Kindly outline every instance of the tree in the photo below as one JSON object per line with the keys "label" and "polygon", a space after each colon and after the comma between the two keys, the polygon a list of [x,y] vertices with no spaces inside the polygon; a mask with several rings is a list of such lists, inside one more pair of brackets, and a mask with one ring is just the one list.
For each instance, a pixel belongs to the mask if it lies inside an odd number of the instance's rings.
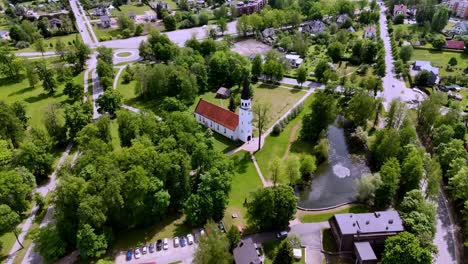
{"label": "tree", "polygon": [[431,253],[428,249],[421,246],[417,238],[413,235],[407,232],[403,232],[395,236],[386,239],[385,243],[385,247],[382,258],[382,264],[408,264],[412,263],[417,264],[425,264],[432,263],[432,257]]}
{"label": "tree", "polygon": [[135,36],[139,36],[144,32],[144,28],[142,24],[138,24],[135,28],[134,34]]}
{"label": "tree", "polygon": [[24,66],[25,66],[26,74],[28,81],[30,86],[34,88],[35,86],[39,81],[39,77],[37,73],[36,69],[33,64],[29,63],[25,63]]}
{"label": "tree", "polygon": [[200,241],[198,247],[195,252],[195,255],[193,261],[194,264],[228,264],[232,263],[232,256],[229,252],[229,242],[226,236],[219,230],[215,224],[211,222],[206,225],[205,229],[210,231],[210,235],[205,235],[200,237]]}
{"label": "tree", "polygon": [[13,232],[16,238],[17,243],[22,247],[20,248],[24,248],[23,244],[21,242],[18,237],[19,233],[20,235],[21,230],[17,227],[21,222],[19,215],[13,211],[11,209],[8,205],[2,204],[0,204],[0,234],[2,235],[8,232]]}
{"label": "tree", "polygon": [[431,74],[430,72],[426,70],[423,70],[416,74],[414,84],[420,87],[425,87],[429,85],[429,82]]}
{"label": "tree", "polygon": [[174,17],[170,15],[168,15],[164,17],[163,20],[165,28],[167,31],[171,31],[175,30],[177,25],[176,26],[176,21]]}
{"label": "tree", "polygon": [[446,46],[446,41],[444,37],[434,37],[431,43],[434,49],[440,50],[444,47]]}
{"label": "tree", "polygon": [[217,21],[217,23],[218,29],[222,36],[223,34],[224,36],[224,33],[227,29],[227,23],[226,19],[222,18]]}
{"label": "tree", "polygon": [[397,190],[399,185],[400,175],[400,166],[398,161],[396,158],[392,157],[385,162],[380,169],[380,174],[382,183],[375,192],[375,207],[381,209],[385,208],[390,205],[396,196]]}
{"label": "tree", "polygon": [[298,157],[290,154],[286,160],[285,169],[285,173],[289,180],[289,184],[292,186],[296,184],[300,178],[301,174],[300,167],[300,163]]}
{"label": "tree", "polygon": [[282,177],[283,179],[284,172],[284,168],[281,161],[277,156],[275,159],[273,159],[269,166],[269,170],[271,174],[271,178],[273,182],[273,184],[275,187]]}
{"label": "tree", "polygon": [[366,128],[368,119],[372,117],[375,113],[376,108],[375,106],[376,102],[374,98],[368,94],[362,92],[354,95],[350,101],[346,110],[345,109],[346,118],[353,122],[354,126],[361,126]]}
{"label": "tree", "polygon": [[303,125],[301,132],[301,137],[308,141],[313,142],[318,140],[321,132],[325,129],[335,120],[337,113],[337,103],[333,95],[321,91],[317,92],[314,100],[311,105],[311,111],[307,114],[305,116],[302,121]]}
{"label": "tree", "polygon": [[37,145],[32,142],[26,142],[21,144],[19,149],[15,156],[15,163],[18,165],[23,166],[33,173],[36,178],[36,182],[41,182],[48,178],[48,174],[52,171],[53,156],[43,147]]}
{"label": "tree", "polygon": [[44,52],[45,52],[47,47],[46,46],[45,41],[44,43],[44,38],[40,38],[36,40],[34,44],[34,47],[36,51],[41,53],[42,55],[43,56],[44,56]]}
{"label": "tree", "polygon": [[449,184],[451,192],[454,198],[460,201],[464,201],[468,200],[468,195],[466,191],[468,187],[468,167],[464,166],[451,178],[449,180]]}
{"label": "tree", "polygon": [[65,56],[66,52],[66,47],[64,43],[59,39],[58,39],[55,44],[55,53],[60,56],[61,59],[63,60]]}
{"label": "tree", "polygon": [[446,6],[442,5],[443,6],[438,6],[437,10],[435,13],[434,17],[432,17],[432,21],[431,26],[432,30],[436,32],[440,32],[444,29],[448,22],[449,18],[450,11]]}
{"label": "tree", "polygon": [[76,101],[73,105],[65,105],[65,126],[67,129],[69,139],[73,139],[78,132],[89,123],[91,122],[92,118],[92,105],[85,103],[82,104]]}
{"label": "tree", "polygon": [[446,173],[450,167],[451,162],[458,158],[461,158],[466,160],[468,158],[468,154],[464,148],[463,143],[463,141],[458,139],[452,139],[447,143],[443,143],[436,147],[435,149],[436,155],[440,163],[443,172]]}
{"label": "tree", "polygon": [[400,48],[399,56],[404,63],[406,63],[411,59],[413,51],[413,49],[411,45],[405,45]]}
{"label": "tree", "polygon": [[78,101],[83,100],[84,94],[84,90],[82,86],[82,85],[70,82],[66,83],[63,93],[69,97],[72,101]]}
{"label": "tree", "polygon": [[66,130],[65,125],[63,118],[61,114],[61,107],[57,102],[52,102],[47,105],[44,115],[43,122],[45,127],[48,134],[53,140],[53,145],[60,145],[64,144],[67,140]]}
{"label": "tree", "polygon": [[6,75],[9,79],[16,80],[20,80],[21,76],[22,65],[21,63],[8,45],[2,45],[4,46],[0,46],[0,74],[2,74]]}
{"label": "tree", "polygon": [[261,138],[264,131],[269,120],[270,105],[263,103],[258,103],[254,104],[253,109],[254,119],[257,124],[257,128],[259,132],[259,136],[258,138],[259,140],[258,147],[257,151],[259,151],[261,147]]}
{"label": "tree", "polygon": [[458,63],[457,59],[455,57],[451,57],[449,61],[448,60],[448,65],[450,65],[452,67],[456,66]]}
{"label": "tree", "polygon": [[375,205],[375,198],[376,190],[378,190],[382,184],[382,180],[381,179],[380,174],[376,173],[376,174],[367,173],[362,175],[361,179],[356,179],[355,182],[356,187],[357,191],[357,199],[371,207]]}
{"label": "tree", "polygon": [[432,143],[434,147],[436,147],[443,143],[449,143],[454,136],[455,133],[452,127],[445,124],[435,128],[432,133]]}
{"label": "tree", "polygon": [[300,84],[301,88],[303,84],[307,79],[308,72],[306,67],[303,65],[302,65],[298,68],[297,73],[297,82]]}
{"label": "tree", "polygon": [[96,102],[99,108],[97,109],[101,112],[106,112],[114,116],[116,111],[121,108],[122,102],[122,97],[118,90],[110,89],[109,89],[104,92],[104,94],[100,95]]}
{"label": "tree", "polygon": [[263,63],[262,58],[260,54],[257,54],[252,61],[251,72],[253,78],[258,79],[258,77],[260,77],[263,71]]}
{"label": "tree", "polygon": [[104,234],[96,235],[94,228],[87,224],[86,224],[77,232],[77,241],[76,243],[82,257],[86,259],[91,257],[99,257],[105,253],[107,248],[107,242]]}
{"label": "tree", "polygon": [[405,23],[404,22],[405,15],[403,14],[398,14],[398,15],[394,17],[393,22],[396,25]]}
{"label": "tree", "polygon": [[91,53],[91,50],[88,45],[87,45],[77,36],[70,47],[67,53],[66,54],[65,58],[67,62],[74,65],[75,71],[76,73],[81,72],[84,68],[86,61],[88,57]]}
{"label": "tree", "polygon": [[42,85],[45,91],[49,93],[49,94],[53,94],[54,93],[57,86],[56,80],[55,80],[53,71],[47,68],[47,66],[44,61],[36,64],[36,70],[38,74],[39,78],[39,79],[43,81]]}
{"label": "tree", "polygon": [[425,153],[424,158],[424,163],[425,179],[427,183],[426,192],[426,197],[436,200],[439,194],[439,185],[442,179],[442,171],[440,165],[440,163],[435,158],[431,158],[431,154]]}
{"label": "tree", "polygon": [[251,196],[250,200],[247,205],[247,215],[248,221],[252,226],[257,228],[260,230],[271,230],[283,228],[289,225],[289,221],[293,219],[296,211],[297,201],[294,191],[291,186],[282,185],[274,187],[269,187],[255,191]]}
{"label": "tree", "polygon": [[135,23],[134,22],[128,15],[123,12],[118,13],[117,22],[119,29],[123,31],[124,30],[129,29],[130,31],[134,31],[135,27]]}
{"label": "tree", "polygon": [[108,87],[112,86],[112,82],[114,75],[112,66],[113,65],[108,63],[102,59],[98,59],[97,66],[96,70],[99,77],[100,82],[103,87],[104,90],[107,90]]}
{"label": "tree", "polygon": [[414,189],[418,189],[421,180],[423,175],[423,163],[422,158],[420,152],[417,148],[413,148],[408,154],[404,160],[401,167],[400,194],[404,195],[407,192]]}
{"label": "tree", "polygon": [[233,225],[231,225],[226,235],[227,239],[228,237],[230,248],[231,253],[233,250],[237,245],[240,241],[241,237],[240,236],[239,230]]}
{"label": "tree", "polygon": [[335,62],[335,63],[339,61],[343,55],[344,49],[344,45],[338,42],[333,42],[328,46],[327,53],[329,57],[333,60],[331,61]]}
{"label": "tree", "polygon": [[325,72],[331,68],[326,60],[320,60],[317,64],[315,68],[314,75],[315,76],[317,81],[320,82],[325,83],[329,80],[325,80]]}
{"label": "tree", "polygon": [[310,155],[306,155],[301,161],[300,171],[302,176],[302,179],[306,180],[310,180],[317,167],[316,164],[316,160],[315,156]]}
{"label": "tree", "polygon": [[61,239],[59,234],[56,228],[51,225],[44,227],[39,229],[33,233],[32,238],[34,242],[34,250],[36,251],[47,261],[53,262],[57,260],[61,257],[66,254],[66,243]]}
{"label": "tree", "polygon": [[275,257],[273,261],[273,264],[292,264],[294,260],[292,247],[289,241],[287,240],[283,240],[280,245],[276,253]]}
{"label": "tree", "polygon": [[103,46],[99,46],[97,49],[98,52],[97,59],[103,61],[112,67],[113,65],[113,52],[112,48],[108,48]]}
{"label": "tree", "polygon": [[21,214],[28,209],[29,203],[29,196],[32,190],[35,186],[36,181],[29,171],[23,167],[19,167],[14,170],[5,170],[0,173],[0,204],[4,204],[9,206],[9,208],[18,214]]}

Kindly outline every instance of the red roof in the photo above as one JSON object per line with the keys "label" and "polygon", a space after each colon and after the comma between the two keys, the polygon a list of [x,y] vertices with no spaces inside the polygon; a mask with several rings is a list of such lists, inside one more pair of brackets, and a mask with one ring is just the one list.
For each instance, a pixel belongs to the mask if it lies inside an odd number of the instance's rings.
{"label": "red roof", "polygon": [[464,41],[450,40],[448,42],[447,40],[446,48],[451,49],[463,50],[464,48]]}
{"label": "red roof", "polygon": [[223,126],[229,129],[235,131],[238,126],[239,121],[239,117],[237,114],[202,99],[200,99],[194,112]]}

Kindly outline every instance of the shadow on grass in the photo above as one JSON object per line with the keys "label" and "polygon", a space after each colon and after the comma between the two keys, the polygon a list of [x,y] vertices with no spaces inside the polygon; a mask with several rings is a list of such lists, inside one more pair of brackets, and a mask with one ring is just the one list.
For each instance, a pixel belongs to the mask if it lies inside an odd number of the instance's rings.
{"label": "shadow on grass", "polygon": [[290,152],[294,153],[305,154],[313,154],[314,144],[307,141],[305,141],[301,139],[296,139],[291,145]]}
{"label": "shadow on grass", "polygon": [[222,143],[224,145],[226,145],[226,147],[220,151],[223,153],[225,153],[230,151],[242,145],[244,143],[241,141],[234,141],[227,138],[217,133],[213,133],[213,138],[218,141]]}
{"label": "shadow on grass", "polygon": [[54,94],[48,93],[42,93],[37,96],[32,96],[25,99],[24,100],[25,102],[30,103],[34,103],[50,98],[58,98],[62,96],[64,94],[60,93],[61,94],[55,93]]}
{"label": "shadow on grass", "polygon": [[9,97],[19,95],[25,94],[25,93],[33,91],[36,88],[31,86],[29,87],[27,87],[11,93],[7,96]]}
{"label": "shadow on grass", "polygon": [[233,160],[236,165],[235,167],[237,173],[242,174],[247,172],[248,165],[252,162],[250,155],[248,152],[244,152],[237,155],[233,156]]}

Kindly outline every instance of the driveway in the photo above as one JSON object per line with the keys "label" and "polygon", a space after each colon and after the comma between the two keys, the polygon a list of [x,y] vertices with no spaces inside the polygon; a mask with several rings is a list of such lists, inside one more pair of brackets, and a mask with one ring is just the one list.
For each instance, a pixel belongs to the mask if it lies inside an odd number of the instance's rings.
{"label": "driveway", "polygon": [[[126,260],[126,252],[122,252],[116,257],[115,262],[117,264],[145,263],[151,263],[166,264],[180,261],[181,263],[188,264],[192,263],[193,258],[195,251],[197,247],[197,244],[188,245],[184,247],[180,247],[174,248],[172,240],[169,240],[169,250],[156,251],[153,253],[148,253],[142,256],[137,260],[133,258],[129,261]],[[141,246],[140,249],[141,252]]]}
{"label": "driveway", "polygon": [[327,222],[320,222],[316,223],[304,223],[293,225],[291,227],[290,234],[294,234],[298,236],[301,240],[302,244],[305,248],[306,252],[306,264],[313,263],[313,264],[318,263],[318,264],[322,263],[323,255],[321,252],[322,245],[321,240],[321,230],[325,228],[330,228],[329,223]]}

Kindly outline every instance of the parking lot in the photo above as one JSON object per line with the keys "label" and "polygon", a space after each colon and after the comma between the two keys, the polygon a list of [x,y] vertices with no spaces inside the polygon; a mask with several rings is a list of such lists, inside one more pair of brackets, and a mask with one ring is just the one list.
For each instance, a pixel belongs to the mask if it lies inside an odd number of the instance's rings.
{"label": "parking lot", "polygon": [[[191,263],[197,246],[196,242],[189,246],[188,244],[184,247],[179,246],[175,247],[172,239],[169,239],[169,249],[165,250],[157,251],[156,250],[152,253],[148,252],[147,254],[141,255],[140,259],[135,259],[132,253],[132,260],[126,261],[126,252],[121,252],[116,258],[115,262],[118,264],[130,263],[141,264],[145,263],[150,264],[150,263],[165,264],[176,262],[187,263],[187,264]],[[153,244],[157,241],[152,241]],[[141,244],[140,246],[140,252],[141,250]]]}

